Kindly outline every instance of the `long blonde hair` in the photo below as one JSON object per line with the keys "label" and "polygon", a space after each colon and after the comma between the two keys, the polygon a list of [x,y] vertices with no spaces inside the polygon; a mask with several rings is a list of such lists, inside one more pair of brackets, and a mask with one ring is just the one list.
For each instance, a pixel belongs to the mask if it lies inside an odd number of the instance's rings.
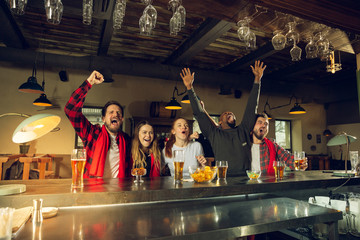
{"label": "long blonde hair", "polygon": [[[142,148],[142,146],[139,139],[139,132],[142,126],[147,125],[151,126],[154,129],[152,125],[147,121],[143,121],[139,122],[135,128],[134,136],[133,136],[131,152],[133,160],[133,166],[146,167],[146,156]],[[160,160],[161,156],[156,135],[154,132],[154,138],[148,149],[149,150],[149,154],[153,154],[154,158],[154,164],[156,168],[160,169]]]}

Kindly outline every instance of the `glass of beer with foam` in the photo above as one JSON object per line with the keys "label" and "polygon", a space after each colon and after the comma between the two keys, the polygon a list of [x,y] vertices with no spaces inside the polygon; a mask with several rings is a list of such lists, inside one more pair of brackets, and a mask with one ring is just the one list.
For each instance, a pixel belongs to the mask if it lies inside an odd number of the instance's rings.
{"label": "glass of beer with foam", "polygon": [[174,177],[175,183],[179,183],[182,182],[183,178],[183,174],[184,160],[184,151],[182,150],[174,150]]}
{"label": "glass of beer with foam", "polygon": [[84,149],[73,149],[71,156],[72,176],[72,188],[82,188],[83,186],[83,176],[86,160],[86,150]]}

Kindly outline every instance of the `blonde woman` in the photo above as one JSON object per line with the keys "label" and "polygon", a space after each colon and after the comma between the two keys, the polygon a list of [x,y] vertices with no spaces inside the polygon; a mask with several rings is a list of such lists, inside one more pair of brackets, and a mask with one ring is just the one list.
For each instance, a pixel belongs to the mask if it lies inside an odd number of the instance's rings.
{"label": "blonde woman", "polygon": [[169,139],[166,144],[165,148],[163,150],[163,154],[165,162],[170,170],[171,176],[174,176],[174,172],[173,155],[174,150],[183,150],[184,152],[185,159],[183,171],[183,176],[189,176],[189,171],[188,167],[195,165],[206,165],[206,160],[204,156],[203,149],[200,143],[196,142],[190,141],[190,136],[189,138],[190,132],[189,125],[187,120],[183,118],[178,118],[173,122],[171,131]]}
{"label": "blonde woman", "polygon": [[160,176],[161,155],[152,125],[146,121],[141,121],[136,126],[132,142],[131,155],[132,155],[133,167],[141,167],[147,169],[145,177],[156,177]]}

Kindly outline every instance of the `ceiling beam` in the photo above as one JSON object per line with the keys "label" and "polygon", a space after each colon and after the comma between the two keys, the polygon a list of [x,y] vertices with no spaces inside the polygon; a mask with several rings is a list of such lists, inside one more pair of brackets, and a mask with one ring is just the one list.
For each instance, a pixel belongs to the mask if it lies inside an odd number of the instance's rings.
{"label": "ceiling beam", "polygon": [[115,5],[115,1],[111,0],[109,0],[111,5],[108,5],[106,9],[107,9],[106,12],[111,15],[109,15],[109,19],[108,20],[104,20],[101,34],[99,42],[98,52],[97,55],[100,56],[106,56],[108,52],[110,45],[114,29],[113,28],[113,10]]}
{"label": "ceiling beam", "polygon": [[209,45],[225,33],[229,31],[234,24],[226,21],[211,18],[207,18],[200,26],[196,31],[194,31],[190,37],[172,53],[164,63],[166,64],[179,65],[184,65],[192,58],[202,51]]}
{"label": "ceiling beam", "polygon": [[267,42],[264,46],[260,47],[258,50],[254,51],[251,53],[246,55],[239,59],[220,69],[221,71],[230,72],[239,72],[237,71],[244,69],[242,68],[247,68],[257,60],[261,60],[266,58],[272,55],[277,52],[273,47],[271,42]]}
{"label": "ceiling beam", "polygon": [[29,45],[26,40],[12,15],[10,10],[7,5],[5,1],[0,1],[0,33],[1,31],[0,38],[0,42],[3,42],[6,46],[10,47],[26,49]]}

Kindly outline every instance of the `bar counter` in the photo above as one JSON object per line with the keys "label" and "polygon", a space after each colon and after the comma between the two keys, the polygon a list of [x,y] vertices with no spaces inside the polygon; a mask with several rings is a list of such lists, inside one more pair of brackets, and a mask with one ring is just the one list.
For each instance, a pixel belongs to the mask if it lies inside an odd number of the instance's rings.
{"label": "bar counter", "polygon": [[324,173],[321,171],[307,171],[303,172],[292,172],[285,176],[283,180],[276,180],[274,176],[262,175],[258,181],[249,180],[247,176],[235,177],[228,177],[226,183],[214,180],[210,183],[198,183],[185,181],[181,184],[175,184],[172,177],[144,178],[144,183],[140,184],[133,183],[134,178],[116,179],[84,179],[84,189],[75,191],[71,191],[71,179],[26,180],[28,181],[14,180],[0,181],[0,186],[6,184],[26,184],[26,192],[19,194],[4,196],[0,196],[0,206],[19,208],[32,205],[32,200],[36,198],[42,198],[44,201],[44,206],[59,207],[80,206],[143,202],[162,201],[186,199],[195,199],[222,196],[228,196],[261,193],[272,193],[279,192],[284,193],[294,191],[299,192],[311,189],[324,189],[338,187],[346,182],[346,186],[355,185],[360,185],[360,177],[347,178],[335,177],[330,173]]}
{"label": "bar counter", "polygon": [[32,206],[32,199],[43,198],[43,207],[58,207],[59,211],[56,217],[45,219],[41,225],[34,225],[29,221],[15,234],[15,239],[120,239],[232,239],[238,237],[269,232],[321,223],[329,231],[329,239],[338,239],[337,221],[342,219],[342,212],[309,204],[305,201],[301,201],[287,197],[286,193],[294,192],[301,193],[313,189],[319,194],[319,189],[327,190],[344,185],[356,188],[360,183],[360,177],[348,178],[335,177],[330,173],[324,173],[320,171],[306,171],[304,172],[291,172],[281,180],[277,180],[272,176],[263,175],[258,181],[248,180],[247,176],[235,177],[228,177],[226,182],[197,183],[185,181],[181,184],[175,184],[172,177],[144,178],[144,183],[140,184],[133,183],[134,178],[120,179],[85,179],[83,190],[75,192],[71,190],[71,179],[66,179],[15,181],[1,181],[0,185],[11,184],[26,184],[26,191],[20,194],[0,196],[0,207],[11,207],[18,208]]}

